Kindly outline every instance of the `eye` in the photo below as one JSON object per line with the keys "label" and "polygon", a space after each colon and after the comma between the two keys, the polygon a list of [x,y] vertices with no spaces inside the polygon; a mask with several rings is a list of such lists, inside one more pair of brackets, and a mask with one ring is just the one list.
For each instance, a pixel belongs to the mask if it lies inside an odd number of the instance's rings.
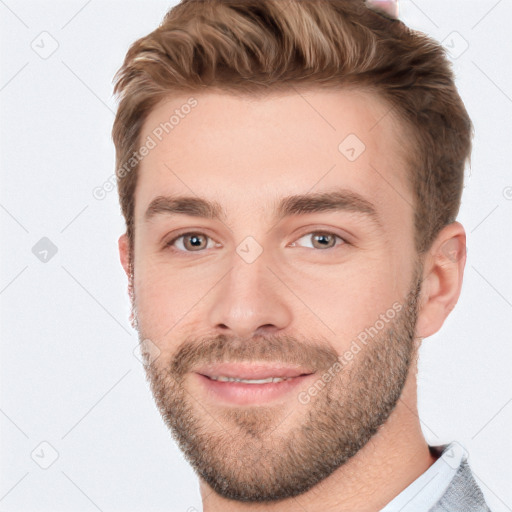
{"label": "eye", "polygon": [[[204,249],[215,247],[215,242],[205,234],[197,232],[187,232],[189,233],[184,233],[174,238],[165,244],[166,247],[172,247],[183,252],[200,252]],[[208,243],[209,240],[211,244]]]}
{"label": "eye", "polygon": [[[165,244],[165,247],[170,247],[180,252],[198,252],[218,246],[212,239],[203,233],[197,232],[186,232],[175,237]],[[308,240],[312,243],[309,247],[317,249],[331,249],[339,245],[343,245],[347,243],[343,238],[333,233],[325,231],[315,231],[304,235],[290,245],[293,247],[299,245],[301,240]],[[335,244],[338,239],[342,244]]]}
{"label": "eye", "polygon": [[303,236],[296,241],[291,244],[291,246],[296,246],[299,241],[304,239],[312,241],[312,248],[323,249],[330,249],[336,247],[336,239],[338,239],[343,243],[337,245],[343,245],[347,243],[344,239],[339,236],[329,232],[325,231],[314,231]]}

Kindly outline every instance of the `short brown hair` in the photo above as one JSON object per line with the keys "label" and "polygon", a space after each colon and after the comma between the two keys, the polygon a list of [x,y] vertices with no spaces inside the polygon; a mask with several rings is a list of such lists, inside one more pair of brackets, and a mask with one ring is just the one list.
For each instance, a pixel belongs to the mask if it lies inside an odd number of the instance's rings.
{"label": "short brown hair", "polygon": [[441,44],[422,33],[408,28],[402,21],[390,19],[367,8],[363,0],[184,0],[169,11],[157,29],[133,43],[115,77],[114,93],[121,97],[112,132],[116,153],[116,172],[121,209],[126,221],[127,235],[133,251],[134,227],[134,195],[137,182],[138,162],[128,173],[126,164],[138,147],[141,128],[150,111],[163,99],[182,92],[204,91],[214,88],[234,93],[254,95],[289,90],[296,86],[354,88],[373,92],[386,102],[408,130],[412,140],[406,141],[408,170],[415,203],[415,246],[420,255],[428,249],[440,230],[455,220],[459,210],[466,162],[470,161],[473,126],[455,86],[451,65]]}

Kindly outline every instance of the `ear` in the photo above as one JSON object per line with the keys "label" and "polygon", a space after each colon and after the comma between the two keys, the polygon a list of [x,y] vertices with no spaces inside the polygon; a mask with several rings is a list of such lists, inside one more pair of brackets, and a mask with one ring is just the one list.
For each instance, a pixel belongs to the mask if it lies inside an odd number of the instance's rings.
{"label": "ear", "polygon": [[126,233],[121,235],[118,241],[118,245],[121,264],[129,279],[130,277],[130,263],[129,242]]}
{"label": "ear", "polygon": [[438,331],[458,301],[462,285],[464,269],[466,261],[466,234],[462,225],[458,222],[453,222],[443,228],[434,241],[431,248],[425,257],[422,288],[416,328],[417,337],[424,338],[430,336]]}

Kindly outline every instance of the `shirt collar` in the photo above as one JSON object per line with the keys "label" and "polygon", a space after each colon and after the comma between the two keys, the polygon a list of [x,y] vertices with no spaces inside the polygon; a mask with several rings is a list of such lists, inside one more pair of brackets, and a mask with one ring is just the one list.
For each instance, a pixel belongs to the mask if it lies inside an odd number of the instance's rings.
{"label": "shirt collar", "polygon": [[382,509],[380,512],[416,512],[420,510],[428,510],[435,505],[446,491],[449,485],[456,473],[462,461],[466,459],[466,452],[460,444],[454,441],[453,443],[437,446],[429,446],[431,453],[440,455],[437,461]]}

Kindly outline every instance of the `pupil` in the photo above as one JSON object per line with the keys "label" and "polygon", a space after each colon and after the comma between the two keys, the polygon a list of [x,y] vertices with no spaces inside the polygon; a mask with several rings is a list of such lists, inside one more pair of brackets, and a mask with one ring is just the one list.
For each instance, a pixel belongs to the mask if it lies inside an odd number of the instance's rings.
{"label": "pupil", "polygon": [[316,236],[316,240],[322,245],[329,245],[329,241],[327,239],[331,236],[329,235],[322,234]]}
{"label": "pupil", "polygon": [[191,237],[192,243],[192,245],[196,247],[201,244],[200,238],[199,237],[194,235],[194,236]]}

